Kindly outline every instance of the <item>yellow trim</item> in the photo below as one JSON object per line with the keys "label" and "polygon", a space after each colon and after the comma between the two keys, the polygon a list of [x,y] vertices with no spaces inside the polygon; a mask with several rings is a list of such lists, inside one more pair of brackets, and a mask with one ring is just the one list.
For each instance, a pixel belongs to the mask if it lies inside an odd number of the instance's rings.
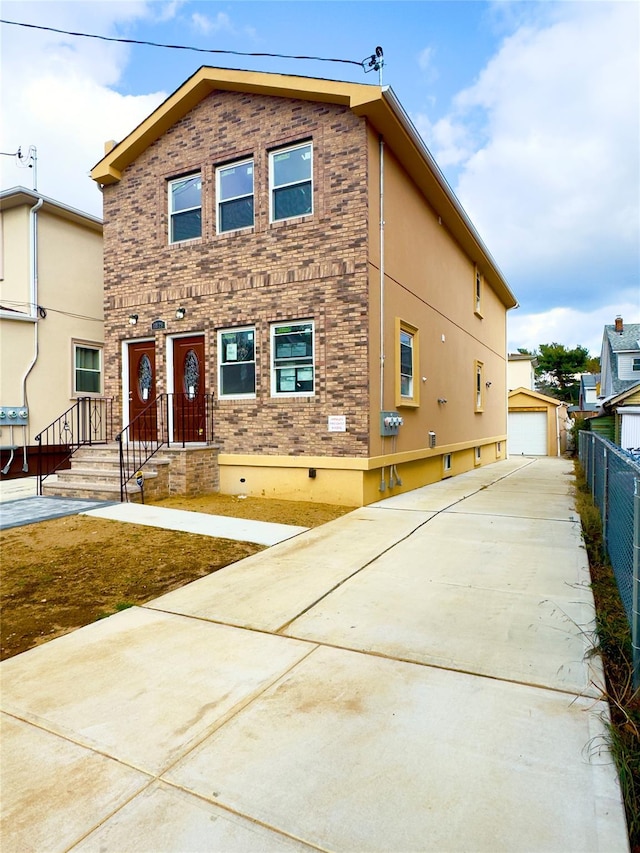
{"label": "yellow trim", "polygon": [[[396,408],[418,408],[420,404],[419,370],[420,366],[419,349],[419,332],[417,328],[396,316],[395,321],[395,386],[395,402]],[[401,334],[402,330],[412,336],[412,368],[413,392],[411,397],[403,396],[401,392]]]}
{"label": "yellow trim", "polygon": [[[474,411],[481,414],[484,410],[484,395],[485,391],[484,386],[484,363],[478,360],[475,360],[474,365]],[[478,402],[478,396],[479,395],[480,399]]]}
{"label": "yellow trim", "polygon": [[482,305],[483,299],[483,291],[484,279],[481,271],[478,265],[474,263],[474,277],[473,298],[474,314],[481,319],[483,319]]}

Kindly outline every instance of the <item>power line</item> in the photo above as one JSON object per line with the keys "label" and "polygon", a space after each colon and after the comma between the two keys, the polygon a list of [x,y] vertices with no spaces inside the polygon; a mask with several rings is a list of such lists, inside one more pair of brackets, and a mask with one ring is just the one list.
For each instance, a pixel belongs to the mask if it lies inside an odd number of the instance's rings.
{"label": "power line", "polygon": [[112,42],[177,50],[183,50],[213,54],[221,54],[252,57],[263,57],[339,63],[355,65],[364,69],[366,73],[373,65],[372,61],[382,56],[381,48],[377,48],[375,54],[367,57],[361,61],[313,56],[280,54],[263,52],[246,52],[218,49],[210,49],[181,45],[164,44],[149,41],[111,37],[101,35],[67,31],[50,27],[0,19],[0,23],[51,32],[76,37],[89,38]]}

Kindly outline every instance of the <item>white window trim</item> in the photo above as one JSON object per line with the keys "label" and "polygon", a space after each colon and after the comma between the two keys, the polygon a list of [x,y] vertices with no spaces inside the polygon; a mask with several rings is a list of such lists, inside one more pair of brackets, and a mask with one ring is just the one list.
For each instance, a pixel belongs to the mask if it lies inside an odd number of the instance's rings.
{"label": "white window trim", "polygon": [[[250,229],[255,226],[255,163],[253,158],[247,158],[239,161],[225,164],[216,168],[216,234],[227,234]],[[249,194],[221,199],[220,178],[221,173],[230,168],[234,168],[248,165],[252,164],[252,192]],[[249,198],[250,196],[253,200],[253,220],[251,224],[237,229],[229,229],[221,230],[220,226],[221,220],[220,210],[222,205],[231,201]]]}
{"label": "white window trim", "polygon": [[[172,179],[167,182],[168,202],[168,237],[169,245],[175,245],[201,239],[203,226],[202,217],[203,206],[202,201],[202,174],[199,170],[192,173],[186,174]],[[173,211],[173,197],[172,188],[173,184],[190,179],[191,178],[200,177],[201,184],[200,195],[200,205],[178,211]],[[200,209],[201,215],[201,231],[200,235],[182,240],[172,240],[172,234],[173,216],[179,214]]]}
{"label": "white window trim", "polygon": [[[395,398],[396,408],[404,407],[417,408],[420,404],[420,388],[418,380],[420,360],[419,341],[419,329],[396,316],[395,321],[395,347],[396,359],[395,382]],[[402,332],[411,336],[412,340],[412,392],[410,396],[402,395],[401,360],[401,336]]]}
{"label": "white window trim", "polygon": [[[271,384],[271,396],[275,398],[304,397],[310,397],[315,396],[316,382],[316,341],[315,324],[314,320],[308,319],[286,321],[286,320],[271,324],[270,333],[270,362]],[[277,372],[277,368],[275,362],[275,355],[276,351],[275,342],[276,338],[275,331],[278,327],[293,325],[303,325],[310,324],[312,336],[312,353],[310,366],[313,372],[313,389],[310,391],[277,391],[277,384],[276,380]]]}
{"label": "white window trim", "polygon": [[446,473],[451,473],[452,469],[452,453],[447,453],[443,455],[443,473],[448,474]]}
{"label": "white window trim", "polygon": [[[314,212],[314,164],[313,143],[309,141],[276,149],[269,153],[269,220],[271,224],[279,222],[284,222],[309,216],[313,216]],[[274,183],[274,159],[277,155],[291,151],[301,149],[309,146],[311,156],[310,171],[311,193],[311,211],[290,217],[274,219],[274,205],[273,203],[275,186]],[[304,182],[298,181],[287,185],[285,184],[277,186],[280,188],[287,186],[294,186]]]}
{"label": "white window trim", "polygon": [[[72,339],[72,398],[75,399],[85,397],[92,397],[96,398],[103,396],[104,382],[104,344],[82,340]],[[97,351],[99,355],[99,380],[100,389],[98,392],[78,391],[76,387],[76,353],[79,348],[93,350]]]}
{"label": "white window trim", "polygon": [[[226,328],[218,330],[217,336],[218,398],[221,400],[246,399],[255,399],[257,386],[257,372],[256,353],[257,347],[256,328],[252,325]],[[250,362],[237,362],[240,363],[254,364],[254,391],[242,394],[223,394],[222,371],[223,366],[234,363],[232,362],[222,362],[222,335],[230,333],[245,332],[253,331],[254,337],[254,359]]]}

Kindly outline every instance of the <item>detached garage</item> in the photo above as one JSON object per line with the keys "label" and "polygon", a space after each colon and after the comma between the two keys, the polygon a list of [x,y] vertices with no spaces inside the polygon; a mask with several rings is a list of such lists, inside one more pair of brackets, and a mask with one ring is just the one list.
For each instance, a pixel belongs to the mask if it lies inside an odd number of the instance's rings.
{"label": "detached garage", "polygon": [[559,400],[529,389],[521,387],[510,392],[508,399],[508,452],[510,456],[522,455],[533,456],[558,456],[566,450],[567,406]]}

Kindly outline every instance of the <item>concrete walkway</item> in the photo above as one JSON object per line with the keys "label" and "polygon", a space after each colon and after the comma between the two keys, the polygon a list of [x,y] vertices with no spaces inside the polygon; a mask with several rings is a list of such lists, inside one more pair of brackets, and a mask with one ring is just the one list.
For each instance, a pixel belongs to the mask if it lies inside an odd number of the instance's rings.
{"label": "concrete walkway", "polygon": [[586,557],[571,495],[572,465],[564,460],[516,458],[361,509],[284,542],[140,607],[127,610],[4,662],[0,667],[2,706],[2,853],[81,851],[326,851],[537,851],[627,851],[628,845],[617,777],[603,739],[607,708],[601,697],[602,674],[590,651],[593,610]]}

